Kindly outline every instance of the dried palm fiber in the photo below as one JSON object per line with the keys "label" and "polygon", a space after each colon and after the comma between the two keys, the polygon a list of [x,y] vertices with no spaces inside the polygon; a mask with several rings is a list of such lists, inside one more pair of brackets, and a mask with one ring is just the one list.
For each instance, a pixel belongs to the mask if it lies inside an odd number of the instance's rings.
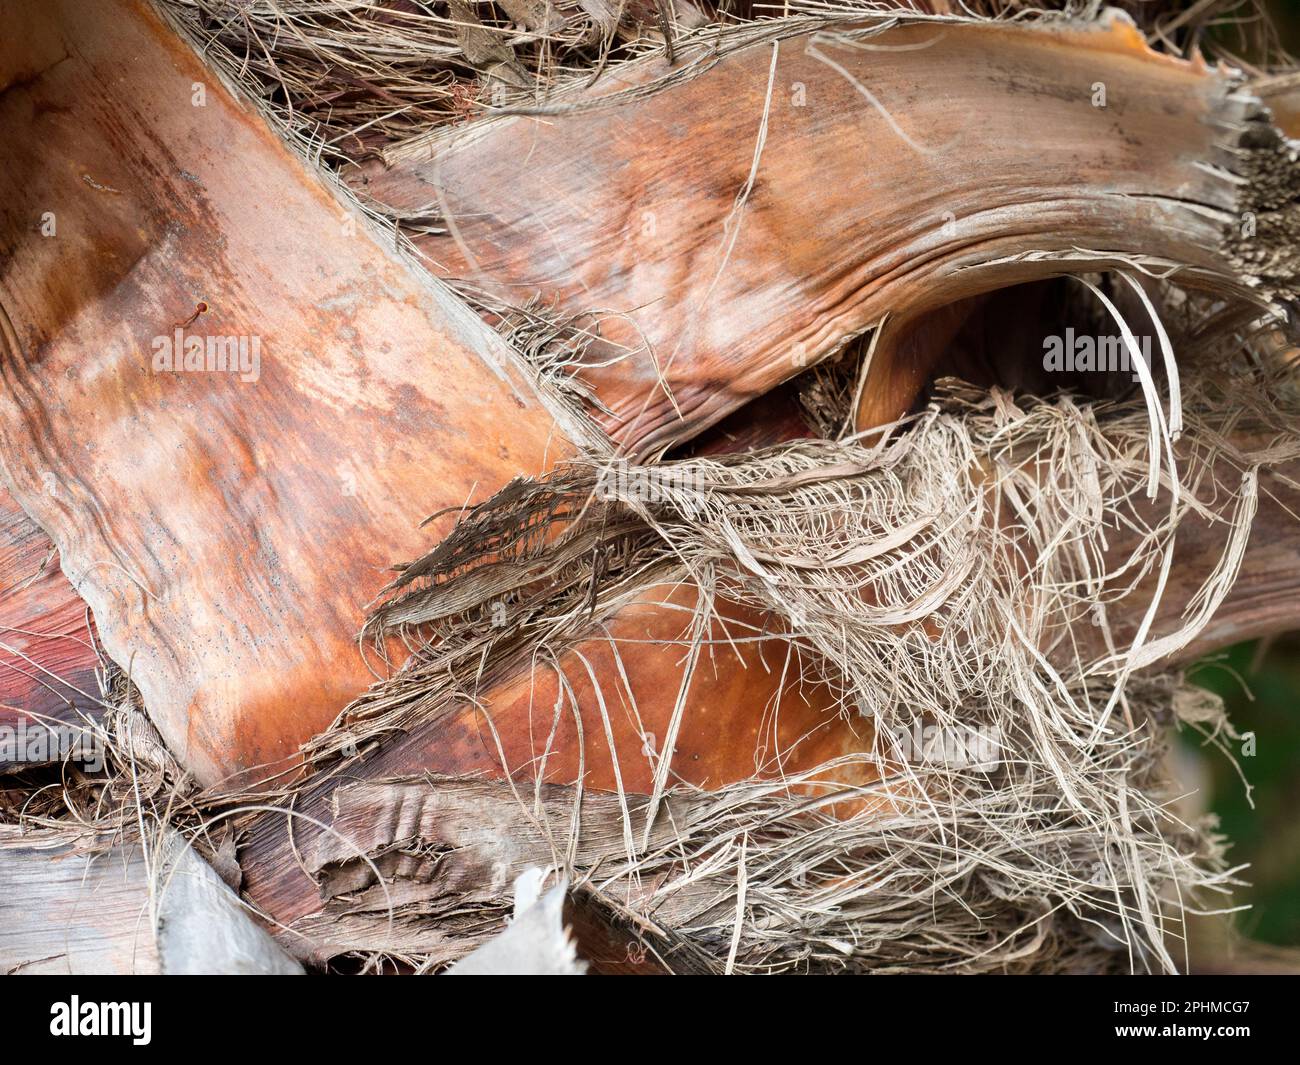
{"label": "dried palm fiber", "polygon": [[[254,0],[235,5],[218,0],[163,0],[163,8],[195,39],[207,59],[234,75],[250,95],[264,102],[282,128],[327,162],[355,159],[440,125],[463,123],[515,104],[543,99],[572,80],[588,81],[628,58],[651,52],[676,59],[676,47],[721,28],[771,19],[776,15],[876,10],[1030,18],[1048,14],[1093,19],[1105,5],[1098,0],[1051,0],[1031,8],[1017,0],[910,0],[825,4],[800,0],[773,6],[746,2],[657,4],[514,0],[498,5],[480,2],[451,5],[398,0]],[[1275,62],[1287,62],[1271,25],[1251,0],[1219,0],[1187,7],[1178,0],[1129,0],[1118,5],[1139,21],[1152,45],[1181,57],[1198,48],[1243,66],[1239,53],[1264,54]]]}
{"label": "dried palm fiber", "polygon": [[280,124],[328,161],[358,158],[441,123],[468,121],[511,99],[530,98],[536,86],[567,75],[588,76],[611,58],[663,45],[665,26],[670,36],[705,22],[701,6],[686,0],[659,5],[647,0],[507,0],[499,5],[456,0],[449,4],[366,0],[259,0],[235,5],[219,0],[163,0],[171,16],[197,38],[206,57],[229,70],[274,113]]}
{"label": "dried palm fiber", "polygon": [[[395,56],[427,54],[424,33],[461,27],[455,12],[434,8],[398,18],[383,4],[256,4],[245,18],[182,2],[167,7],[207,56],[266,102],[303,150],[365,138],[383,157],[348,177],[372,212],[396,226],[548,374],[561,378],[628,449],[680,441],[890,315],[873,382],[864,399],[879,422],[899,415],[926,376],[924,361],[883,357],[937,301],[1070,269],[1071,257],[1097,268],[1140,253],[1160,272],[1190,263],[1183,280],[1231,290],[1261,270],[1242,269],[1230,244],[1251,191],[1231,187],[1241,162],[1233,142],[1253,139],[1255,109],[1234,71],[1168,60],[1206,50],[1235,61],[1238,49],[1287,63],[1268,22],[1235,3],[1127,5],[1164,57],[1144,48],[1140,35],[1097,2],[1065,3],[1048,12],[1000,2],[961,5],[966,12],[1009,17],[994,26],[951,15],[952,5],[796,3],[779,8],[730,9],[714,23],[680,31],[672,53],[643,34],[630,49],[571,50],[563,27],[550,37],[532,22],[521,36],[536,83],[506,92],[489,60],[460,64],[458,92],[495,101],[485,120],[459,124],[436,106],[422,111],[427,132],[393,142],[356,127],[348,108],[323,113],[324,86],[390,110],[390,91],[414,89]],[[1050,135],[1022,149],[1025,108]],[[970,183],[969,173],[991,169],[1004,180]],[[868,167],[844,144],[871,144]],[[1002,262],[1010,231],[1021,259]],[[497,9],[479,3],[475,15],[491,25]],[[1254,241],[1263,250],[1280,243],[1272,231]],[[1093,106],[1100,83],[1109,94],[1107,106]],[[436,96],[444,87],[427,79],[421,91]]]}
{"label": "dried palm fiber", "polygon": [[[372,679],[354,639],[387,564],[422,547],[421,515],[482,497],[520,471],[539,471],[583,442],[599,448],[580,415],[534,391],[527,368],[443,288],[422,283],[399,258],[383,253],[343,201],[335,202],[215,82],[205,85],[204,107],[192,106],[201,67],[140,8],[105,30],[61,6],[19,6],[29,50],[10,56],[13,78],[0,118],[21,149],[6,176],[5,226],[19,250],[3,276],[3,300],[16,324],[7,337],[0,448],[17,499],[51,532],[73,584],[94,608],[109,655],[139,684],[147,710],[178,759],[206,785],[268,763],[278,768]],[[154,373],[151,346],[192,317],[206,333],[255,334],[266,351],[255,382],[215,373]],[[715,682],[738,707],[784,701],[831,733],[813,700],[775,690],[780,676],[745,670],[743,660],[726,662]],[[428,736],[445,771],[468,772],[483,760],[476,727],[465,735]],[[753,772],[754,750],[745,735],[700,771],[730,780]],[[165,61],[173,75],[160,79],[140,67],[141,89],[109,74],[123,50]],[[58,238],[45,238],[27,224],[48,203],[61,221]],[[122,91],[121,115],[85,86],[102,81]],[[627,671],[653,678],[661,651],[651,646]],[[94,42],[63,61],[60,41],[94,34]],[[129,161],[162,151],[161,171],[138,170]],[[224,167],[230,151],[252,175]],[[661,695],[664,720],[674,703]]]}
{"label": "dried palm fiber", "polygon": [[[327,695],[318,706],[298,701],[288,714],[255,691],[251,693],[255,699],[254,705],[243,705],[247,689],[252,688],[254,677],[242,677],[235,690],[217,694],[214,700],[219,706],[213,713],[218,729],[226,717],[242,719],[243,725],[232,742],[222,742],[216,758],[223,759],[219,769],[224,772],[242,768],[284,752],[288,752],[309,733],[314,724],[320,724],[316,714],[330,712]],[[218,643],[206,649],[211,671],[228,674],[239,667],[227,667],[222,661],[223,655],[232,650],[231,645]],[[346,496],[357,472],[349,459],[336,464],[333,472],[339,479],[340,491]],[[727,690],[734,694],[739,682],[751,680],[756,674],[733,668],[729,677],[725,678]],[[117,194],[122,191],[113,184],[89,178],[87,187],[103,195]],[[285,601],[284,607],[295,613],[307,608],[296,602],[297,588],[280,592]],[[346,685],[353,682],[345,667],[336,683],[331,681],[328,673],[321,671],[316,672],[317,679],[337,684],[336,690],[343,690]],[[175,713],[170,700],[151,699],[151,706],[157,702],[157,713],[164,717]],[[213,728],[213,723],[206,720],[209,715],[205,706],[196,708],[200,729]],[[138,662],[132,659],[138,674],[149,675],[152,663],[143,658]],[[234,658],[247,659],[247,647],[233,647]],[[214,288],[208,283],[204,288],[195,291],[210,298],[214,295]],[[219,300],[213,300],[214,304],[226,305],[235,300],[223,294]],[[702,774],[717,774],[718,766],[701,767]],[[210,767],[200,767],[199,771],[207,780],[214,770]],[[741,751],[743,761],[752,762],[753,752]],[[453,745],[444,738],[438,738],[434,741],[447,748]],[[175,743],[178,731],[174,727],[166,729]],[[208,239],[224,240],[224,234],[208,234]],[[642,672],[653,673],[652,663],[642,667]],[[188,182],[194,176],[190,170],[182,173]],[[184,744],[180,744],[185,761],[189,760]],[[175,583],[182,583],[183,576],[178,574],[173,577]],[[132,252],[128,248],[123,258],[130,259]],[[761,692],[759,697],[766,699],[771,692]],[[470,751],[470,757],[478,756],[479,750]],[[342,223],[346,231],[349,224],[346,220]],[[220,518],[219,512],[207,516]],[[356,663],[351,663],[349,668],[356,669]],[[231,612],[238,612],[232,607],[226,607]],[[293,642],[294,637],[289,634],[288,639]],[[365,592],[358,596],[363,601]],[[128,595],[134,590],[128,587]]]}
{"label": "dried palm fiber", "polygon": [[[319,774],[296,791],[293,809],[338,831],[322,841],[308,821],[294,827],[307,874],[274,842],[284,826],[275,814],[252,823],[245,855],[252,897],[291,926],[288,949],[377,951],[436,966],[458,956],[494,927],[512,874],[546,855],[581,888],[669,943],[722,965],[736,935],[743,965],[865,968],[1175,968],[1181,947],[1161,945],[1200,886],[1220,891],[1230,884],[1211,838],[1177,821],[1159,762],[1164,726],[1182,716],[1224,739],[1229,727],[1200,702],[1130,668],[1192,651],[1195,639],[1239,639],[1252,617],[1229,593],[1252,527],[1273,553],[1275,532],[1295,526],[1300,449],[1292,385],[1241,378],[1189,387],[1178,505],[1149,500],[1149,417],[1143,402],[1082,409],[1067,399],[1027,403],[955,393],[888,442],[797,441],[750,455],[632,468],[609,479],[608,468],[566,467],[539,484],[517,483],[469,515],[454,534],[405,572],[372,626],[428,640],[401,673],[357,702],[319,743]],[[613,794],[555,786],[545,760],[517,767],[513,784],[385,776],[400,767],[407,738],[476,704],[491,741],[502,735],[480,695],[513,660],[581,674],[578,662],[559,667],[575,637],[620,607],[638,581],[658,585],[666,570],[783,618],[813,678],[839,692],[845,712],[866,711],[859,748],[822,766],[702,792],[676,781],[673,756],[642,750],[663,792]],[[986,729],[1002,743],[992,772],[907,756],[905,738],[933,729]],[[1176,539],[1180,567],[1146,640],[1133,635]],[[683,633],[681,655],[725,655],[750,632],[704,637]],[[352,847],[376,860],[401,900],[395,913]],[[308,875],[327,898],[323,906],[292,886]],[[493,632],[485,616],[507,603],[511,624]],[[547,699],[539,726],[574,712]],[[690,702],[681,727],[714,708]],[[522,854],[494,840],[537,839]],[[1269,560],[1296,568],[1294,546]]]}
{"label": "dried palm fiber", "polygon": [[[523,311],[516,311],[513,317],[507,313],[506,318],[507,329],[516,322],[522,322],[518,329],[513,329],[513,334],[517,338],[523,337],[525,330],[537,325],[538,319],[536,313],[529,315]],[[530,348],[536,347],[538,359],[548,369],[555,369],[554,350],[542,342],[538,342],[533,346],[532,338],[524,337],[529,343]],[[1149,59],[1145,60],[1143,65],[1149,65],[1153,70],[1162,69],[1161,61],[1156,59],[1156,57],[1149,57]],[[589,316],[585,318],[573,312],[573,315],[569,315],[567,321],[570,322],[589,322],[592,318]],[[655,385],[646,385],[646,381],[641,381],[640,384],[634,384],[631,389],[641,394],[647,388],[654,388]],[[609,373],[624,373],[627,368],[621,363],[615,367],[607,368]],[[738,190],[744,188],[744,174],[738,174],[736,185]],[[1187,78],[1191,81],[1196,81],[1195,70],[1189,69],[1185,72]],[[773,245],[781,248],[781,254],[785,255],[785,243],[777,242]],[[923,365],[912,372],[919,377],[923,376]],[[866,390],[868,395],[874,395],[876,392],[876,388]],[[784,29],[780,29],[780,33],[785,33],[785,31],[792,31],[789,26],[785,26]],[[1208,82],[1213,80],[1205,77],[1200,77],[1200,82]],[[880,394],[888,394],[888,390],[880,389]],[[802,361],[795,358],[792,362],[796,365]],[[893,404],[897,407],[897,399],[890,399]],[[1118,47],[1117,51],[1123,54],[1123,47]],[[276,14],[272,13],[268,17],[273,18],[277,18]],[[577,352],[577,358],[581,359],[582,352]],[[604,256],[597,256],[598,260],[604,261]],[[1131,34],[1128,43],[1132,46]],[[959,27],[959,29],[970,29],[970,27]],[[721,394],[724,389],[716,389]],[[547,322],[543,321],[541,325],[545,326]],[[540,331],[545,334],[545,328]],[[857,210],[857,203],[853,206]],[[881,362],[888,362],[888,360],[881,360]],[[591,327],[588,326],[588,333]],[[806,29],[806,24],[802,29]],[[742,39],[740,43],[745,43]],[[550,363],[545,361],[550,359]],[[733,45],[738,42],[732,42]],[[1088,87],[1091,88],[1091,82]],[[1091,102],[1088,106],[1091,107]],[[716,385],[716,382],[711,383]]]}
{"label": "dried palm fiber", "polygon": [[196,785],[171,757],[139,704],[138,693],[111,664],[97,692],[107,712],[86,727],[106,771],[100,772],[70,759],[40,780],[39,770],[5,778],[0,794],[0,973],[140,974],[169,973],[280,974],[303,972],[276,944],[239,899],[240,875],[235,855],[236,839],[219,797],[207,796],[199,807]]}

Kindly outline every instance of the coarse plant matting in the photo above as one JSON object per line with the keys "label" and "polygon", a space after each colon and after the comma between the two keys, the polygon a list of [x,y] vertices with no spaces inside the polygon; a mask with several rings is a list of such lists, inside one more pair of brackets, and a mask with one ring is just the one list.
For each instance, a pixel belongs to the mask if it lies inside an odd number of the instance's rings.
{"label": "coarse plant matting", "polygon": [[[546,821],[554,859],[572,879],[737,969],[1176,971],[1184,912],[1227,906],[1232,877],[1210,826],[1180,821],[1163,761],[1167,726],[1181,720],[1225,746],[1234,733],[1204,693],[1139,671],[1193,639],[1232,585],[1264,479],[1300,455],[1290,383],[1245,373],[1225,383],[1185,382],[1186,422],[1175,450],[1154,438],[1146,400],[1081,407],[1067,397],[1028,401],[954,385],[912,422],[872,439],[801,441],[736,456],[637,466],[595,462],[563,468],[541,482],[518,481],[467,514],[453,534],[403,572],[372,619],[371,636],[402,635],[416,650],[403,669],[357,702],[315,746],[323,766],[346,750],[475,697],[497,671],[558,660],[563,650],[641,588],[679,578],[702,589],[698,611],[683,622],[683,694],[701,661],[759,633],[704,638],[716,599],[747,601],[781,619],[800,662],[841,694],[841,711],[862,720],[863,752],[801,774],[772,773],[707,794],[673,787],[671,756],[658,758],[655,793],[625,800],[579,818],[580,793],[542,803],[543,785],[516,784],[520,816]],[[1164,584],[1179,527],[1196,520],[1222,528],[1223,554],[1175,629],[1117,642],[1107,615]],[[1258,433],[1259,449],[1242,453],[1224,433],[1246,424]],[[573,863],[590,831],[607,844],[587,865]],[[1105,634],[1090,654],[1073,641],[1080,624]],[[959,738],[955,751],[911,742],[920,735]],[[507,625],[489,623],[504,603]],[[611,707],[630,692],[606,692]]]}

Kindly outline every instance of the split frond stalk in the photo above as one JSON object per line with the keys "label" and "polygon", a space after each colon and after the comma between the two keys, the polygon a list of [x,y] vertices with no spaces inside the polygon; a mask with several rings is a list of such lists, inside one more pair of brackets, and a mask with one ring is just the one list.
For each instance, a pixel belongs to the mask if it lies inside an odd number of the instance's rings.
{"label": "split frond stalk", "polygon": [[929,312],[994,289],[1067,273],[1123,269],[1166,276],[1257,312],[1295,295],[1297,148],[1280,135],[1259,102],[1231,69],[1154,54],[1126,16],[1114,11],[1097,24],[926,19],[883,13],[799,18],[736,28],[697,45],[670,71],[651,59],[625,65],[594,88],[558,95],[539,108],[397,146],[348,180],[398,218],[417,209],[438,213],[439,230],[412,238],[437,270],[499,300],[602,315],[599,345],[571,370],[599,401],[597,418],[626,451],[649,455],[684,440],[887,319],[884,343],[863,396],[862,427],[886,423],[905,412],[931,371],[924,358],[893,357],[895,340]]}
{"label": "split frond stalk", "polygon": [[[0,177],[0,225],[15,251],[4,263],[0,425],[0,450],[14,498],[50,534],[73,588],[92,607],[107,654],[131,675],[168,746],[205,785],[263,767],[280,772],[296,763],[296,751],[373,678],[356,645],[366,603],[384,585],[386,567],[423,547],[422,516],[490,492],[517,473],[536,474],[578,448],[499,337],[442,287],[418,276],[372,233],[356,209],[312,174],[143,2],[111,5],[14,4],[0,49],[0,130],[10,149]],[[257,343],[260,359],[233,372],[207,368],[206,342],[229,337]],[[199,339],[200,358],[185,369],[186,339]],[[32,227],[47,212],[56,220],[54,237]]]}

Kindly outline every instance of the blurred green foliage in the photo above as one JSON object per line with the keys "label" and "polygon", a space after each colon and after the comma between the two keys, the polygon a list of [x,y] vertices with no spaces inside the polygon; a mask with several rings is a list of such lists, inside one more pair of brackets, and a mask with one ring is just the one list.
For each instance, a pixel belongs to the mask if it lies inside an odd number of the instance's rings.
{"label": "blurred green foliage", "polygon": [[1231,722],[1239,733],[1254,733],[1254,756],[1241,756],[1242,742],[1231,743],[1245,781],[1227,758],[1186,727],[1181,732],[1181,742],[1200,753],[1210,781],[1209,803],[1232,845],[1228,855],[1233,864],[1251,863],[1244,876],[1252,885],[1241,891],[1237,902],[1249,902],[1253,909],[1237,916],[1239,931],[1256,940],[1286,946],[1300,945],[1300,634],[1292,633],[1266,644],[1255,642],[1239,644],[1198,664],[1188,675],[1192,681],[1224,698]]}

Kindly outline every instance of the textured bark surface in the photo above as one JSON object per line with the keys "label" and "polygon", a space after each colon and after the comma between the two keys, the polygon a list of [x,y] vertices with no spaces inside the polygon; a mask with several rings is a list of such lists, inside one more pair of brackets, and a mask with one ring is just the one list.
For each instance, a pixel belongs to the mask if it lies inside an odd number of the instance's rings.
{"label": "textured bark surface", "polygon": [[115,845],[75,829],[23,831],[0,825],[0,974],[171,974],[284,975],[303,972],[246,913],[233,892],[199,856],[170,832],[148,852],[137,845]]}
{"label": "textured bark surface", "polygon": [[[1137,254],[1184,267],[1184,282],[1240,291],[1239,271],[1221,245],[1238,207],[1227,144],[1250,110],[1220,71],[1150,52],[1130,22],[1091,26],[913,25],[854,40],[850,23],[725,54],[687,56],[704,71],[645,96],[645,86],[669,72],[658,59],[621,69],[563,113],[504,118],[403,148],[354,177],[366,193],[398,212],[442,215],[446,233],[416,238],[437,267],[518,304],[535,297],[566,312],[624,312],[602,323],[604,338],[627,349],[654,348],[579,374],[610,412],[603,423],[628,449],[652,451],[682,440],[834,351],[889,313],[891,331],[932,309],[993,289],[1079,268],[1108,269]],[[883,422],[905,411],[930,368],[913,359],[883,359],[870,388],[873,417]]]}
{"label": "textured bark surface", "polygon": [[[5,3],[6,33],[0,59],[0,128],[9,154],[0,181],[0,302],[9,314],[0,405],[0,449],[15,499],[53,536],[65,569],[92,607],[109,655],[130,671],[171,750],[205,782],[290,755],[370,681],[354,640],[366,603],[384,582],[384,569],[426,542],[416,525],[427,513],[490,491],[513,475],[537,472],[572,448],[495,336],[444,292],[422,284],[295,160],[255,114],[242,110],[183,45],[144,6]],[[259,337],[262,359],[256,381],[228,372],[154,372],[155,337],[171,338],[180,326],[193,336]],[[54,216],[55,236],[40,232],[45,213]]]}
{"label": "textured bark surface", "polygon": [[[354,638],[389,565],[420,553],[453,519],[417,529],[426,513],[485,497],[515,474],[536,474],[573,451],[572,437],[541,406],[500,340],[443,290],[425,288],[214,82],[207,82],[204,107],[191,104],[204,68],[141,7],[99,22],[61,6],[10,4],[33,45],[8,57],[10,89],[0,100],[0,120],[27,152],[10,171],[0,218],[16,251],[0,281],[0,300],[13,322],[0,407],[0,448],[18,500],[54,534],[62,559],[97,616],[108,652],[139,684],[148,711],[179,760],[205,783],[290,756],[372,680]],[[691,695],[734,716],[722,744],[712,724],[684,736],[686,779],[712,787],[753,773],[765,719],[782,677],[752,646],[715,655]],[[153,373],[151,338],[170,335],[201,301],[209,307],[189,329],[261,336],[263,358],[257,382],[211,372]],[[611,714],[616,748],[637,753],[624,769],[634,785],[645,775],[644,733],[663,737],[678,692],[661,680],[682,650],[646,645],[623,651],[643,722],[635,728],[623,706]],[[394,756],[406,770],[489,771],[501,764],[472,707],[446,706]],[[486,693],[513,770],[531,759],[555,698],[546,675],[511,679],[501,693]],[[824,723],[824,697],[793,690],[780,696],[782,744],[815,730],[806,754],[843,747],[853,734]],[[582,692],[591,786],[615,786],[598,709],[575,662],[565,669]],[[685,615],[646,609],[619,623],[657,640],[679,638]],[[574,780],[579,755],[564,719],[552,774]],[[128,80],[107,78],[123,49],[147,58]],[[57,237],[45,237],[29,223],[49,204],[58,221]],[[589,649],[606,684],[615,678],[604,640]],[[105,79],[113,98],[89,87]]]}
{"label": "textured bark surface", "polygon": [[148,916],[148,871],[137,851],[107,852],[92,860],[73,835],[44,834],[28,839],[11,826],[1,826],[0,839],[0,973],[103,974],[158,973],[160,963]]}
{"label": "textured bark surface", "polygon": [[[583,779],[589,790],[625,790],[638,803],[653,789],[651,752],[661,749],[683,672],[685,619],[695,593],[677,593],[680,614],[625,608],[600,634],[557,656],[582,722],[557,690],[557,669],[546,655],[532,669],[486,677],[473,702],[432,705],[415,714],[408,730],[379,737],[298,794],[292,815],[268,813],[251,824],[244,853],[250,896],[279,919],[309,932],[325,955],[341,933],[332,922],[346,919],[345,904],[331,905],[335,891],[321,888],[323,865],[346,861],[363,878],[370,876],[355,855],[383,852],[388,838],[449,846],[440,829],[421,824],[431,807],[407,804],[382,781],[428,772],[452,775],[469,770],[496,778],[507,765],[525,807],[532,800],[536,780],[557,786]],[[741,779],[746,749],[755,753],[751,767],[759,776],[803,772],[833,757],[871,749],[869,724],[837,717],[832,692],[817,685],[797,685],[793,667],[778,685],[786,659],[782,643],[775,637],[767,643],[737,645],[746,672],[736,670],[737,653],[720,643],[691,684],[683,731],[673,755],[674,778],[712,788]],[[1300,626],[1296,576],[1300,571],[1300,470],[1294,462],[1261,475],[1261,501],[1239,575],[1221,608],[1197,638],[1176,656],[1180,662],[1245,638]],[[1188,517],[1179,528],[1171,575],[1149,633],[1152,640],[1178,628],[1202,584],[1214,570],[1228,544],[1227,516],[1243,469],[1227,460],[1204,472],[1196,492],[1208,515]],[[1153,571],[1110,617],[1112,646],[1127,647],[1147,611],[1156,576]],[[1107,654],[1103,631],[1082,624],[1057,651],[1088,660]],[[418,881],[431,896],[460,889],[442,873],[403,869],[397,882]],[[1115,529],[1108,557],[1113,568],[1137,547],[1131,529]],[[764,675],[781,698],[779,710],[759,712],[754,704]],[[291,830],[300,852],[328,855],[304,869],[286,842]],[[1246,452],[1265,449],[1266,439],[1244,432],[1233,441]],[[755,618],[731,608],[731,629]],[[312,820],[322,821],[343,836],[322,835]],[[840,770],[831,779],[870,783]],[[637,647],[648,636],[667,642],[659,647]],[[1164,501],[1156,501],[1149,518],[1159,518]],[[384,795],[377,808],[362,797]],[[506,884],[512,869],[497,877]]]}
{"label": "textured bark surface", "polygon": [[[0,129],[18,148],[0,183],[0,307],[6,308],[0,453],[16,499],[53,533],[52,543],[14,515],[0,621],[16,630],[13,706],[66,710],[66,691],[25,666],[28,657],[74,681],[88,665],[84,609],[47,557],[54,544],[172,749],[205,783],[288,757],[370,681],[354,637],[389,564],[425,551],[453,520],[419,531],[424,514],[485,497],[515,474],[537,474],[574,451],[580,431],[542,403],[517,357],[455,298],[416,279],[141,7],[114,14],[33,3],[4,5],[24,49],[0,46]],[[421,241],[447,272],[565,308],[626,310],[656,347],[658,370],[643,353],[581,375],[612,412],[604,424],[629,449],[654,450],[687,441],[895,311],[866,390],[861,426],[896,416],[912,402],[974,293],[1068,269],[1113,267],[1137,252],[1183,266],[1185,281],[1241,295],[1241,271],[1222,239],[1238,200],[1220,165],[1225,128],[1250,112],[1215,71],[1148,54],[1130,27],[1085,30],[905,26],[863,46],[809,37],[755,45],[660,93],[551,118],[495,121],[369,176],[368,193],[400,209],[440,202],[454,233]],[[713,789],[757,774],[771,779],[870,745],[861,725],[834,715],[832,693],[799,677],[779,636],[730,646],[722,625],[684,695],[679,688],[695,589],[655,587],[556,659],[500,672],[380,737],[300,790],[294,812],[331,824],[398,879],[406,904],[476,890],[497,902],[508,874],[554,857],[551,840],[532,838],[509,787],[476,792],[467,775],[586,787],[596,797],[585,844],[616,855],[622,843],[613,790],[643,806],[680,703],[689,711],[672,750],[673,781]],[[250,898],[309,937],[292,948],[318,958],[360,947],[336,925],[360,891],[377,910],[383,893],[339,838],[277,813],[253,822],[243,854]],[[1236,589],[1188,653],[1300,623],[1295,489],[1272,479]],[[151,346],[180,328],[197,335],[257,336],[263,354],[256,381],[214,372],[156,373]],[[1217,527],[1180,529],[1176,571],[1155,628],[1171,626],[1224,547]],[[795,419],[760,402],[697,452],[798,436]],[[1020,126],[1030,98],[1045,139],[1027,158]],[[724,621],[768,634],[771,620],[724,606]],[[437,790],[387,777],[446,773]],[[611,317],[607,339],[636,345],[635,332]],[[757,171],[754,126],[770,119]],[[1108,108],[1088,99],[1098,80],[1107,84]],[[681,418],[657,382],[664,371]],[[1015,258],[1029,244],[1048,258]]]}
{"label": "textured bark surface", "polygon": [[[445,937],[435,922],[403,922],[387,928],[384,914],[390,904],[407,912],[455,901],[454,908],[471,913],[475,906],[505,905],[519,876],[527,870],[552,866],[560,849],[580,868],[613,868],[622,860],[628,826],[638,839],[646,826],[647,796],[634,794],[622,798],[594,791],[579,798],[574,789],[550,785],[539,790],[532,813],[504,783],[428,776],[424,778],[344,784],[329,803],[334,835],[323,837],[302,851],[304,869],[318,882],[320,913],[297,925],[307,937],[285,936],[285,941],[320,962],[347,944],[372,938],[376,944],[405,939],[412,948],[455,959],[475,940],[451,917]],[[663,942],[661,930],[648,922],[622,925],[607,899],[598,900],[580,890],[573,896],[566,914],[583,959],[591,959],[597,972],[709,971],[716,968],[696,950]],[[698,815],[703,804],[677,797],[651,837],[652,846],[671,848],[675,835]],[[655,916],[670,925],[674,918],[709,909],[708,889],[680,894]],[[633,892],[615,901],[631,912],[641,899]],[[575,828],[572,837],[564,834],[565,825]]]}
{"label": "textured bark surface", "polygon": [[[100,664],[94,648],[88,609],[61,571],[56,550],[47,535],[19,508],[7,491],[0,487],[0,726],[16,727],[32,720],[78,722],[85,715],[96,718],[100,710],[97,670]],[[0,755],[0,768],[6,764]]]}

